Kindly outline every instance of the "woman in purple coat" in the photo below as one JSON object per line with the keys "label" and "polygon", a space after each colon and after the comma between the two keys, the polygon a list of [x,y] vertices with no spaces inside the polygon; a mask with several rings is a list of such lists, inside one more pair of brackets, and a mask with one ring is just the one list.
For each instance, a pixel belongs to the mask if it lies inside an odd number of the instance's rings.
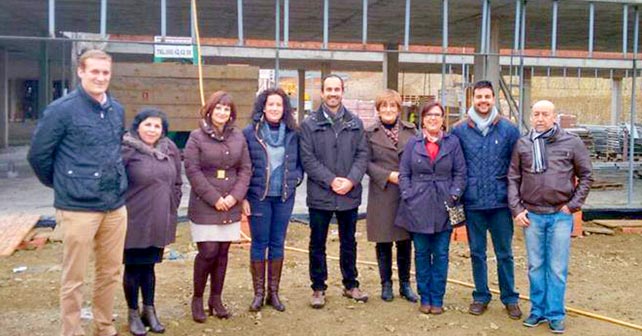
{"label": "woman in purple coat", "polygon": [[191,187],[188,209],[192,239],[197,245],[198,251],[194,262],[193,279],[194,291],[191,305],[193,321],[204,324],[206,317],[203,307],[203,296],[208,277],[210,278],[210,293],[208,301],[209,315],[215,315],[220,318],[228,318],[230,314],[222,303],[222,292],[225,279],[230,243],[240,239],[241,203],[247,193],[251,172],[251,164],[247,144],[241,130],[233,125],[237,115],[236,107],[230,95],[223,91],[217,91],[211,95],[201,110],[200,127],[191,132],[184,151],[185,171]]}
{"label": "woman in purple coat", "polygon": [[437,101],[426,104],[421,111],[421,135],[409,140],[404,150],[400,164],[399,184],[402,201],[394,223],[411,233],[415,249],[416,276],[418,291],[421,298],[420,312],[427,314],[443,314],[443,299],[445,292],[448,269],[448,258],[450,239],[452,230],[445,204],[453,205],[462,196],[466,183],[466,167],[463,154],[457,137],[444,132],[444,109]]}
{"label": "woman in purple coat", "polygon": [[[155,277],[154,264],[162,261],[164,247],[175,241],[177,218],[177,210],[181,197],[181,156],[177,147],[166,135],[168,128],[168,121],[166,115],[158,109],[148,108],[139,112],[134,119],[130,131],[124,135],[122,150],[124,164],[127,172],[129,186],[125,196],[128,215],[128,223],[124,255],[125,270],[123,280],[123,286],[126,299],[129,308],[128,321],[130,332],[134,335],[146,335],[145,326],[149,326],[152,333],[164,333],[165,327],[159,322],[154,307]],[[143,303],[142,316],[139,311],[138,302],[138,291],[142,292]]]}

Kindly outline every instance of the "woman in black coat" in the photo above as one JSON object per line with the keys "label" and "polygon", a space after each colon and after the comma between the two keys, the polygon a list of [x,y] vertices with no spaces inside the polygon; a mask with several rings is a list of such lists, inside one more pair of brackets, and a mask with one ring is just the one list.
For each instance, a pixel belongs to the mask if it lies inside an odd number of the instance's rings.
{"label": "woman in black coat", "polygon": [[[253,311],[259,311],[264,301],[279,311],[284,311],[285,307],[278,295],[284,256],[284,246],[287,230],[295,199],[295,189],[302,182],[303,173],[299,156],[297,127],[288,95],[280,88],[270,88],[262,92],[256,99],[252,116],[252,123],[243,130],[248,146],[253,169],[246,200],[243,201],[243,213],[248,216],[251,230],[252,242],[250,252],[251,270],[254,293],[254,297],[249,309]],[[267,269],[267,297],[265,293],[266,267]]]}
{"label": "woman in black coat", "polygon": [[[123,280],[123,287],[129,310],[128,319],[130,332],[134,335],[145,335],[147,325],[153,333],[163,333],[166,329],[158,320],[154,306],[154,298],[156,283],[154,265],[162,261],[164,247],[175,241],[177,218],[177,210],[181,197],[181,157],[178,148],[166,135],[168,127],[167,116],[159,109],[147,108],[139,112],[134,119],[130,131],[124,135],[122,150],[124,164],[127,172],[129,186],[125,195],[128,214],[128,222],[124,255],[125,270]],[[140,289],[143,299],[142,316],[138,308],[138,293]]]}

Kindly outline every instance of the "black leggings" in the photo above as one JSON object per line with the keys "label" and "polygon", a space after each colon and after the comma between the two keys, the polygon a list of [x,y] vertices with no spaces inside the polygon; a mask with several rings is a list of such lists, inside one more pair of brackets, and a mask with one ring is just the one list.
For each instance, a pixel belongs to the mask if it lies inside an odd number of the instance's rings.
{"label": "black leggings", "polygon": [[123,278],[123,286],[126,300],[129,308],[132,309],[138,309],[138,297],[139,287],[142,295],[144,305],[154,306],[155,284],[155,273],[154,268],[155,264],[130,264],[125,266]]}

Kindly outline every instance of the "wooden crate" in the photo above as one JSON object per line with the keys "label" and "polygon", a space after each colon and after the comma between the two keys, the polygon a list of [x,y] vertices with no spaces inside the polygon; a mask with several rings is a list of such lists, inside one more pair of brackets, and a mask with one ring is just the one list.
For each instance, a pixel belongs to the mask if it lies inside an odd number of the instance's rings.
{"label": "wooden crate", "polygon": [[[199,112],[201,105],[198,78],[198,67],[190,64],[162,63],[145,64],[139,63],[114,63],[110,91],[113,95],[125,108],[128,127],[138,111],[144,107],[156,107],[168,114],[170,125],[170,131],[190,131],[196,128],[200,117]],[[249,122],[251,111],[258,86],[259,68],[250,66],[235,66],[203,65],[203,86],[206,100],[214,92],[218,90],[224,90],[232,95],[238,112],[237,125],[244,126]]]}

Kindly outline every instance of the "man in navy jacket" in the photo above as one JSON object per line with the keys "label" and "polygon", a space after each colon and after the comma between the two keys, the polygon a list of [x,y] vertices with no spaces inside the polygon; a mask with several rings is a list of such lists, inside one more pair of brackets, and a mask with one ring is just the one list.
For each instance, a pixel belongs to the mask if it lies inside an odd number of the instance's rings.
{"label": "man in navy jacket", "polygon": [[29,162],[40,181],[45,185],[54,189],[54,206],[56,210],[56,221],[63,233],[63,252],[61,290],[62,336],[84,335],[81,324],[82,289],[87,266],[92,249],[95,255],[95,267],[96,271],[92,307],[95,326],[95,335],[104,336],[116,335],[117,331],[112,322],[113,301],[119,282],[127,220],[124,196],[127,185],[127,180],[121,157],[121,139],[123,132],[124,110],[107,92],[111,76],[112,57],[100,50],[88,50],[79,57],[77,73],[81,82],[76,90],[50,104],[46,109],[34,132],[28,157]]}
{"label": "man in navy jacket", "polygon": [[467,185],[463,199],[466,212],[468,237],[475,288],[473,292],[473,300],[468,311],[474,315],[480,315],[484,313],[491,299],[491,295],[488,284],[486,253],[487,249],[487,232],[490,232],[497,261],[497,269],[500,291],[500,299],[505,306],[511,319],[520,319],[522,314],[518,304],[519,295],[514,289],[514,265],[512,248],[513,228],[512,216],[509,210],[507,196],[507,174],[511,158],[512,148],[520,135],[517,127],[507,119],[501,116],[495,106],[495,96],[491,82],[479,81],[473,87],[473,106],[469,109],[467,118],[454,125],[453,132],[460,140],[467,166]]}

